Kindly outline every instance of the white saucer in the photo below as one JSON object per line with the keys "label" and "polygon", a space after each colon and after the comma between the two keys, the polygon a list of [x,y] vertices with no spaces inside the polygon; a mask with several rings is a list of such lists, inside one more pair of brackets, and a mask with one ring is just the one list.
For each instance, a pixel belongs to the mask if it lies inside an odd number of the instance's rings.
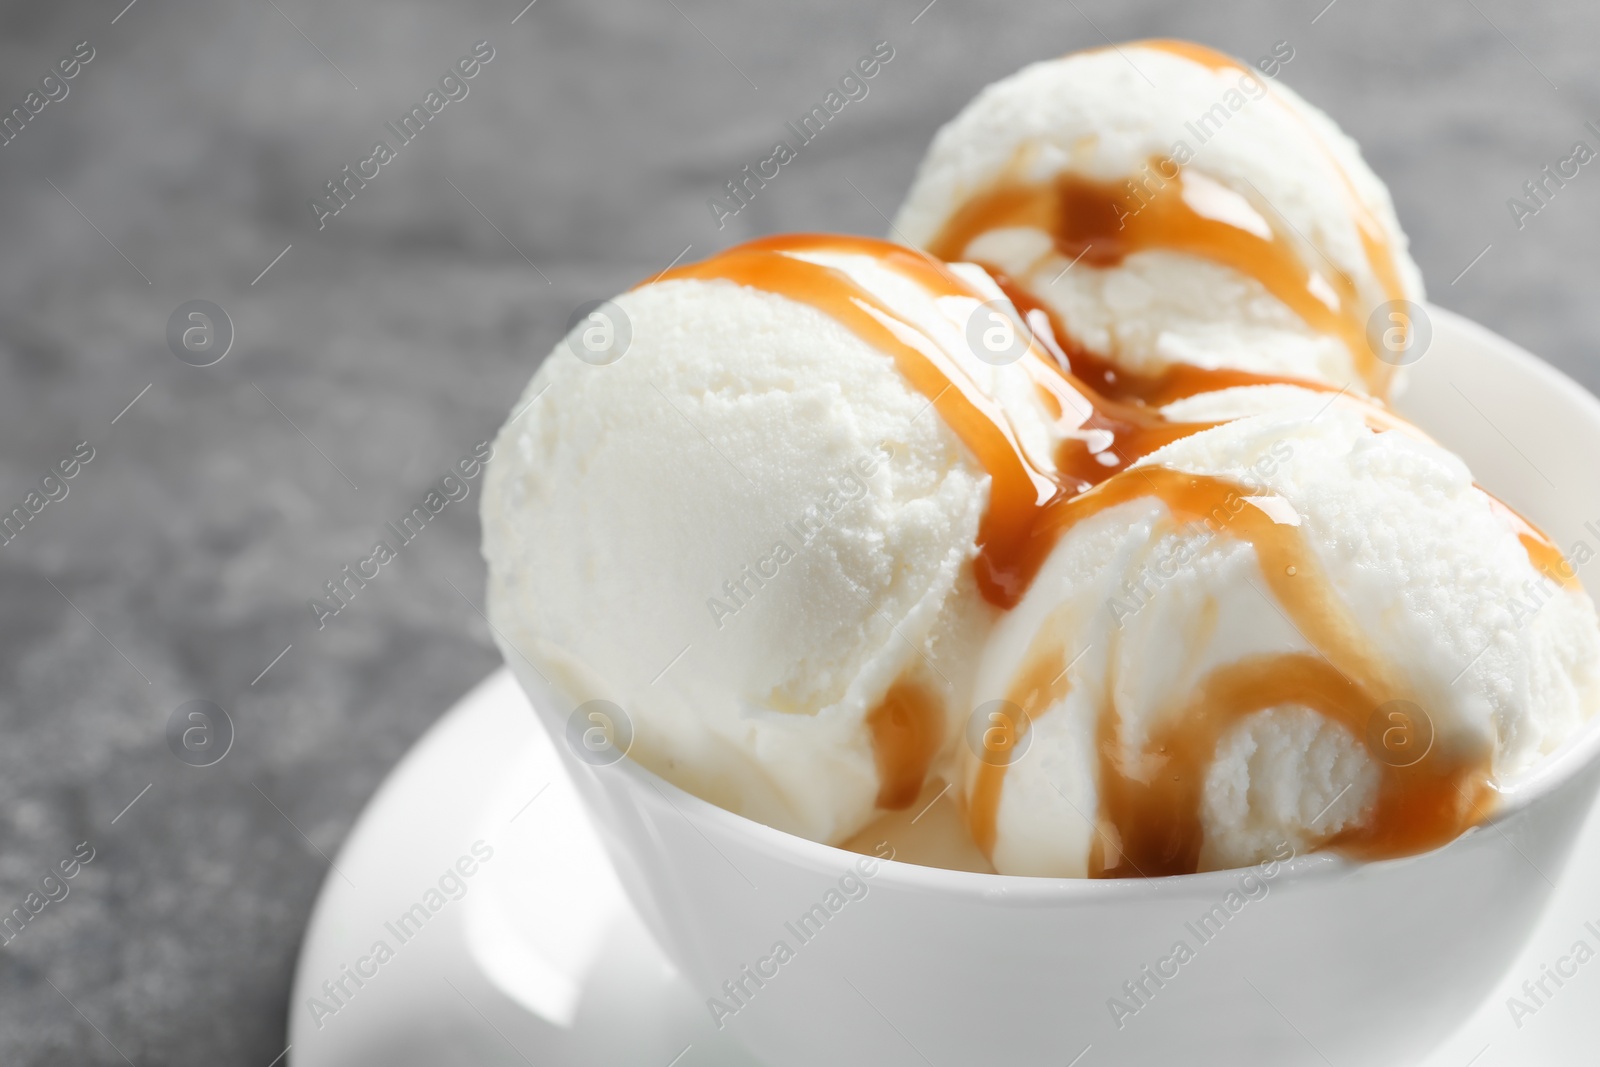
{"label": "white saucer", "polygon": [[[471,691],[421,739],[389,776],[362,813],[323,884],[298,960],[289,1017],[289,1061],[296,1067],[399,1067],[536,1064],[638,1064],[653,1067],[746,1067],[757,1062],[714,1027],[701,998],[687,988],[633,914],[553,747],[509,673],[501,669]],[[427,891],[479,841],[491,858],[462,865],[473,873],[432,898]],[[417,904],[436,908],[426,920],[400,928],[398,918]],[[342,1005],[324,992],[322,983],[343,978]],[[380,940],[393,952],[383,963],[373,951]],[[350,976],[364,956],[369,977]]]}
{"label": "white saucer", "polygon": [[[736,1026],[717,1032],[700,994],[680,979],[630,909],[553,746],[509,674],[503,669],[482,682],[422,738],[381,787],[359,819],[323,885],[299,960],[290,1009],[289,1061],[297,1067],[638,1064],[642,1067],[744,1067],[758,1062],[735,1044]],[[1501,986],[1454,1038],[1418,1067],[1586,1064],[1600,1045],[1600,957],[1584,964],[1536,1011],[1514,1022],[1506,1000],[1583,940],[1600,952],[1600,938],[1584,927],[1587,920],[1600,930],[1600,820],[1593,816],[1542,922]],[[479,840],[493,855],[482,863],[468,862],[458,898],[427,893]],[[415,929],[394,924],[417,903],[437,908]],[[342,980],[341,1004],[322,992],[323,982]],[[373,949],[381,939],[393,956],[379,963]],[[349,976],[365,956],[367,977]],[[1080,1067],[1114,1063],[1098,1056]],[[311,998],[321,998],[330,1012],[316,1010]]]}

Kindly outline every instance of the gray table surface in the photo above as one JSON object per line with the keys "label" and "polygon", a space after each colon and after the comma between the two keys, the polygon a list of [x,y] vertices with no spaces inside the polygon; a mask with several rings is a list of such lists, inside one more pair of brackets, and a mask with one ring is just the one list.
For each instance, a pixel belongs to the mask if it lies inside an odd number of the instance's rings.
{"label": "gray table surface", "polygon": [[[0,1064],[267,1064],[283,1050],[290,970],[315,892],[352,821],[386,772],[444,708],[498,663],[483,622],[475,508],[454,505],[320,633],[306,601],[495,426],[576,305],[748,236],[787,229],[881,233],[931,133],[982,85],[1031,60],[1117,38],[1186,35],[1252,58],[1287,39],[1296,52],[1283,77],[1345,125],[1392,188],[1434,298],[1533,349],[1593,388],[1599,167],[1586,168],[1519,231],[1505,202],[1545,164],[1564,157],[1600,115],[1599,8],[1574,1],[1523,6],[1500,0],[1148,3],[768,2],[540,0],[514,22],[521,0],[315,4],[309,0],[9,2],[0,11],[0,106],[9,111],[80,40],[95,57],[0,155],[0,510],[9,510],[82,440],[96,456],[0,555],[0,913],[19,905],[81,841],[96,857],[0,954]],[[704,203],[880,39],[896,50],[870,91],[720,232]],[[458,100],[320,232],[306,203],[481,38],[496,55]],[[237,329],[231,353],[203,370],[178,361],[165,342],[168,315],[192,298],[222,304]],[[174,759],[164,733],[174,708],[196,698],[226,707],[237,734],[227,758],[203,770]]]}

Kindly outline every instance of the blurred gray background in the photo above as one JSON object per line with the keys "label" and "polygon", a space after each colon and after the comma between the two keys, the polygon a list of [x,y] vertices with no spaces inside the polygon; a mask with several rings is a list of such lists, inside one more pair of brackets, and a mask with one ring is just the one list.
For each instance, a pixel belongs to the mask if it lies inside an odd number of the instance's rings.
{"label": "blurred gray background", "polygon": [[[1184,35],[1254,60],[1285,39],[1296,51],[1282,77],[1342,123],[1391,187],[1434,299],[1533,349],[1594,389],[1600,163],[1585,168],[1519,231],[1505,201],[1600,121],[1599,7],[1574,1],[1521,5],[1505,0],[1078,2],[609,0],[514,0],[225,0],[65,0],[0,6],[0,112],[10,112],[83,40],[95,56],[0,152],[0,511],[10,511],[81,441],[95,457],[0,553],[0,914],[17,906],[83,840],[96,857],[0,954],[0,1064],[268,1064],[283,1050],[289,979],[302,929],[331,856],[381,778],[438,714],[498,663],[482,620],[476,494],[447,511],[320,633],[306,601],[496,426],[577,305],[749,236],[787,229],[882,233],[930,135],[980,87],[1029,61],[1114,39]],[[881,39],[896,50],[869,90],[722,231],[704,203]],[[307,203],[481,39],[496,50],[463,99],[452,103],[320,232]],[[183,765],[164,740],[173,709],[196,698],[221,704],[237,731],[227,758],[205,769]],[[216,366],[192,368],[168,351],[167,319],[181,303],[202,298],[226,308],[237,337]]]}

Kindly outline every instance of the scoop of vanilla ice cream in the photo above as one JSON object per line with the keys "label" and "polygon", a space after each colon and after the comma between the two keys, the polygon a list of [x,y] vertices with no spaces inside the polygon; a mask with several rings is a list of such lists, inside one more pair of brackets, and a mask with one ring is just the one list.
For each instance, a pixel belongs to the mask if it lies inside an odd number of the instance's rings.
{"label": "scoop of vanilla ice cream", "polygon": [[[970,565],[990,478],[889,356],[811,305],[723,280],[676,279],[643,286],[614,300],[631,325],[631,346],[615,364],[590,366],[561,343],[543,363],[498,438],[482,505],[490,619],[509,663],[531,685],[537,676],[571,699],[560,711],[599,698],[620,706],[635,730],[631,755],[677,785],[737,813],[818,841],[842,841],[872,818],[880,782],[866,717],[899,679],[921,684],[957,719],[963,716],[973,660],[992,611],[977,596]],[[959,338],[967,314],[998,291],[979,271],[967,273],[982,288],[972,299],[935,298],[897,272],[877,269],[869,256],[835,256],[906,319]],[[1019,369],[977,365],[986,392],[1012,401],[1020,434],[1042,441],[1044,415]]]}
{"label": "scoop of vanilla ice cream", "polygon": [[[1494,780],[1507,783],[1560,744],[1600,705],[1600,626],[1586,594],[1560,586],[1535,569],[1511,519],[1482,492],[1456,456],[1403,430],[1370,430],[1358,404],[1280,391],[1270,413],[1248,416],[1168,445],[1122,476],[1137,479],[1139,467],[1158,466],[1235,481],[1247,503],[1297,527],[1303,545],[1373,647],[1404,674],[1439,744],[1492,744]],[[1034,715],[1000,786],[991,859],[1001,873],[1071,876],[1087,874],[1100,810],[1100,729],[1108,702],[1116,711],[1121,756],[1137,767],[1144,742],[1216,668],[1254,656],[1315,651],[1273,592],[1253,544],[1201,524],[1173,524],[1167,505],[1151,495],[1114,505],[1067,530],[1024,598],[991,632],[975,678],[975,703],[1006,699],[1042,648],[1066,669],[1065,694]],[[1371,814],[1380,772],[1362,736],[1306,707],[1287,704],[1257,711],[1226,728],[1204,775],[1200,869],[1245,866],[1290,848],[1303,852]],[[964,783],[971,794],[981,767],[969,754]],[[1529,588],[1542,592],[1539,611],[1527,612]]]}
{"label": "scoop of vanilla ice cream", "polygon": [[[1423,286],[1385,188],[1334,122],[1287,87],[1246,67],[1212,63],[1201,53],[1147,41],[1036,63],[986,88],[935,137],[892,228],[897,238],[928,248],[965,205],[1001,180],[1048,182],[1066,174],[1128,187],[1130,209],[1157,193],[1179,166],[1152,167],[1152,159],[1182,166],[1183,196],[1196,211],[1255,233],[1277,232],[1288,240],[1316,283],[1343,275],[1354,286],[1358,307],[1346,310],[1361,324],[1387,299],[1423,300]],[[1067,324],[1076,342],[1134,372],[1158,373],[1175,362],[1308,378],[1364,389],[1363,370],[1346,340],[1314,328],[1254,277],[1208,258],[1168,249],[1137,250],[1114,265],[1095,266],[1093,256],[1074,265],[1040,229],[1017,226],[988,231],[962,249],[944,249],[940,254],[979,261],[1005,272]],[[1396,286],[1387,287],[1375,272],[1357,223],[1359,209],[1393,257]],[[1320,297],[1338,303],[1330,289]]]}

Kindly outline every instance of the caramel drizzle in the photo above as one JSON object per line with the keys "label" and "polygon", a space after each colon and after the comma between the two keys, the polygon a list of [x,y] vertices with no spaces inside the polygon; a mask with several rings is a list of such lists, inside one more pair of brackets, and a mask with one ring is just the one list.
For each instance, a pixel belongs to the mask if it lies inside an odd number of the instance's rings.
{"label": "caramel drizzle", "polygon": [[1049,235],[1059,256],[1098,268],[1116,267],[1132,254],[1156,250],[1185,254],[1219,263],[1255,280],[1316,331],[1340,339],[1369,385],[1376,389],[1380,363],[1368,345],[1356,287],[1343,272],[1313,270],[1298,251],[1297,240],[1271,221],[1271,209],[1257,214],[1266,228],[1265,234],[1223,218],[1208,216],[1195,207],[1194,184],[1171,161],[1152,161],[1151,168],[1169,167],[1156,188],[1134,193],[1118,182],[1097,182],[1064,172],[1045,184],[1004,178],[961,205],[928,248],[939,257],[959,261],[976,238],[995,229],[1031,228]]}
{"label": "caramel drizzle", "polygon": [[1025,319],[1037,342],[1056,358],[1057,364],[1077,381],[1108,402],[1127,407],[1158,408],[1202,394],[1238,387],[1265,385],[1289,385],[1310,391],[1330,393],[1338,391],[1326,381],[1232,368],[1209,368],[1177,362],[1154,374],[1128,370],[1086,348],[1070,335],[1054,310],[1036,298],[1030,290],[996,267],[985,265],[985,269]]}
{"label": "caramel drizzle", "polygon": [[1576,578],[1576,567],[1572,565],[1550,537],[1519,512],[1481,487],[1477,487],[1489,501],[1493,509],[1516,533],[1534,568],[1553,579],[1564,588],[1575,590],[1583,588]]}
{"label": "caramel drizzle", "polygon": [[1026,456],[1004,411],[977,383],[978,359],[966,348],[959,324],[943,332],[909,318],[847,270],[802,258],[809,254],[860,255],[912,279],[934,297],[961,297],[981,304],[985,296],[936,260],[918,251],[871,238],[794,235],[753,241],[701,262],[673,268],[660,279],[722,279],[784,296],[824,312],[876,348],[891,354],[904,378],[928,400],[991,476],[990,499],[978,533],[979,553],[974,565],[980,589],[987,600],[1006,609],[1016,604],[1052,546],[1033,535],[1042,511],[1056,498],[1080,493],[1161,447],[1214,423],[1171,423],[1152,407],[1102,397],[1035,345],[1017,363],[1050,400],[1064,441],[1056,458],[1057,472],[1043,470]]}
{"label": "caramel drizzle", "polygon": [[[1150,441],[1165,433],[1167,443],[1219,423],[1173,422],[1153,410],[1190,397],[1244,386],[1287,385],[1313,392],[1338,394],[1339,403],[1357,410],[1373,432],[1398,431],[1428,443],[1437,443],[1413,424],[1395,414],[1380,400],[1346,392],[1323,381],[1229,368],[1207,368],[1175,362],[1156,374],[1141,374],[1125,370],[1074,342],[1054,311],[1036,300],[1030,292],[1003,273],[991,270],[991,276],[1028,323],[1036,341],[1051,354],[1070,379],[1101,399],[1104,418],[1093,426],[1116,427],[1118,414],[1148,427]],[[1512,512],[1513,519],[1542,537],[1526,520]],[[1074,462],[1078,457],[1057,457],[1062,464]],[[1113,474],[1128,465],[1118,463],[1111,468]]]}
{"label": "caramel drizzle", "polygon": [[1025,666],[1007,698],[1012,708],[996,711],[981,736],[986,757],[979,761],[967,796],[969,828],[975,842],[984,855],[992,859],[997,836],[999,809],[1006,772],[1022,750],[1020,746],[1034,719],[1066,697],[1069,687],[1065,660],[1060,657],[1058,648],[1051,646],[1040,634],[1025,661]]}
{"label": "caramel drizzle", "polygon": [[[1215,388],[1277,381],[1327,390],[1327,386],[1241,372],[1185,368],[1142,380],[1094,363],[1083,353],[1034,343],[1018,364],[1059,411],[1057,430],[1066,434],[1052,472],[1029,460],[1003,410],[980,387],[959,329],[942,329],[897,310],[851,271],[806,256],[862,256],[920,284],[932,298],[965,298],[973,309],[985,296],[939,262],[917,251],[870,238],[811,236],[768,238],[668,272],[658,279],[728,280],[817,308],[893,359],[906,380],[926,398],[992,477],[988,508],[980,526],[976,574],[985,597],[1004,609],[1015,605],[1062,534],[1076,523],[1118,504],[1150,496],[1164,501],[1174,522],[1209,521],[1254,545],[1270,590],[1317,653],[1252,660],[1213,672],[1181,714],[1162,719],[1136,766],[1124,754],[1117,711],[1105,700],[1099,722],[1102,789],[1101,838],[1092,874],[1107,876],[1193,872],[1200,856],[1199,792],[1218,737],[1243,715],[1281,703],[1303,703],[1357,730],[1380,704],[1408,691],[1403,676],[1372,650],[1292,526],[1278,524],[1227,481],[1155,467],[1127,468],[1159,447],[1213,424],[1168,422],[1158,404]],[[1363,856],[1399,855],[1439,845],[1483,817],[1489,801],[1489,751],[1460,752],[1441,749],[1410,768],[1384,770],[1376,816],[1334,842]],[[879,807],[894,809],[912,803],[943,740],[937,696],[901,681],[868,716],[880,778]],[[1037,655],[1010,695],[1027,715],[999,745],[1002,753],[1026,733],[1029,719],[1045,712],[1067,694],[1063,658]],[[986,855],[992,854],[1007,759],[981,764],[969,797],[969,826]],[[1553,544],[1507,508],[1528,550]],[[1038,337],[1067,334],[1023,299]],[[1375,403],[1362,402],[1377,428],[1408,425]],[[1081,368],[1111,395],[1102,394],[1073,372]]]}
{"label": "caramel drizzle", "polygon": [[[1233,57],[1197,42],[1172,38],[1159,38],[1132,42],[1130,46],[1162,51],[1182,57],[1216,72],[1225,72],[1236,69],[1244,69]],[[1105,51],[1101,48],[1090,51]]]}
{"label": "caramel drizzle", "polygon": [[[1347,208],[1360,236],[1365,257],[1388,301],[1401,300],[1406,297],[1406,288],[1401,279],[1399,260],[1382,224],[1364,202],[1356,189],[1353,178],[1317,130],[1311,129],[1304,116],[1276,94],[1269,94],[1269,98],[1307,128],[1310,138],[1340,181]],[[1259,78],[1255,71],[1241,64],[1232,57],[1202,45],[1170,39],[1142,41],[1144,46],[1178,55],[1217,71],[1235,70]],[[1396,368],[1380,361],[1370,367],[1369,382],[1375,386],[1375,395],[1386,396]]]}
{"label": "caramel drizzle", "polygon": [[[1027,227],[1049,235],[1059,256],[1100,268],[1115,267],[1131,254],[1156,250],[1185,254],[1220,264],[1255,280],[1317,332],[1340,339],[1373,396],[1386,396],[1395,368],[1376,357],[1366,337],[1365,309],[1352,278],[1327,261],[1327,270],[1314,269],[1300,251],[1306,244],[1252,188],[1248,195],[1208,180],[1186,180],[1180,166],[1170,159],[1154,159],[1146,171],[1155,178],[1136,188],[1134,181],[1097,182],[1066,172],[1045,183],[1003,177],[962,204],[927,247],[942,260],[963,260],[974,239],[996,229]],[[1361,200],[1351,178],[1318,134],[1310,134],[1339,180],[1348,212],[1358,231],[1366,259],[1389,301],[1406,297],[1396,255],[1379,222]],[[1217,71],[1232,70],[1260,77],[1222,53],[1188,42],[1161,40],[1141,42],[1142,46],[1172,53]],[[1207,214],[1196,206],[1220,197],[1232,201],[1226,218]],[[1303,117],[1271,93],[1271,99],[1303,123]],[[1235,221],[1244,214],[1260,222],[1260,228]]]}
{"label": "caramel drizzle", "polygon": [[903,680],[894,684],[880,703],[866,717],[871,736],[880,785],[875,805],[882,810],[904,810],[917,799],[944,739],[944,714],[938,698],[921,685]]}
{"label": "caramel drizzle", "polygon": [[[1218,668],[1201,681],[1187,705],[1162,717],[1136,753],[1130,752],[1111,687],[1100,695],[1097,721],[1100,809],[1090,872],[1093,877],[1141,877],[1195,872],[1199,867],[1203,843],[1202,790],[1219,742],[1228,729],[1255,712],[1286,704],[1307,706],[1364,738],[1373,717],[1388,701],[1416,699],[1404,674],[1372,647],[1295,525],[1277,522],[1266,510],[1248,503],[1245,490],[1224,479],[1145,466],[1061,504],[1045,517],[1046,528],[1062,531],[1102,511],[1137,499],[1154,498],[1165,503],[1173,527],[1197,523],[1253,546],[1270,596],[1315,652],[1255,657]],[[1336,836],[1331,843],[1348,853],[1371,857],[1407,854],[1443,845],[1482,818],[1493,799],[1490,775],[1491,746],[1440,738],[1417,763],[1402,768],[1378,758],[1380,781],[1375,808],[1361,826]],[[1065,649],[1046,643],[1036,648],[1009,696],[1027,715],[1018,734],[1067,695]],[[987,853],[993,848],[1007,759],[978,770],[971,792],[970,815],[973,837]]]}

